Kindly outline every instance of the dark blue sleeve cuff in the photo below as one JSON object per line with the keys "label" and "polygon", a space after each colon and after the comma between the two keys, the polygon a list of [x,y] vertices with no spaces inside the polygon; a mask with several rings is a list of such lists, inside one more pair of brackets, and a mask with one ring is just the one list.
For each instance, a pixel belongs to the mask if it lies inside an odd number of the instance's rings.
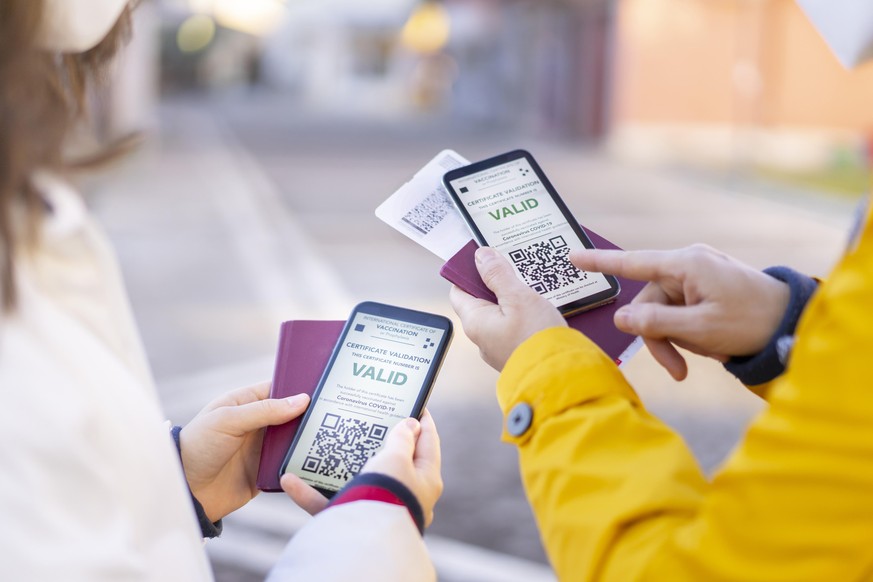
{"label": "dark blue sleeve cuff", "polygon": [[791,345],[797,324],[809,300],[819,285],[816,280],[784,266],[765,268],[765,273],[789,285],[790,293],[789,304],[779,326],[764,349],[756,355],[732,358],[725,364],[725,368],[747,386],[753,386],[766,383],[781,375],[785,370]]}
{"label": "dark blue sleeve cuff", "polygon": [[[189,492],[198,520],[203,538],[214,538],[220,536],[223,529],[223,525],[221,520],[213,523],[208,518],[203,507],[190,490],[189,487]],[[172,436],[181,460],[181,453],[180,434],[182,427],[178,426],[174,426],[171,431]]]}

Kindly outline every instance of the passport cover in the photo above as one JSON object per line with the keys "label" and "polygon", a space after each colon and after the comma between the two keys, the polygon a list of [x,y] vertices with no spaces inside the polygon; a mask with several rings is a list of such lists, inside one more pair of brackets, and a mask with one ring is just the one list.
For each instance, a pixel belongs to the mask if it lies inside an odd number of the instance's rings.
{"label": "passport cover", "polygon": [[[567,318],[569,326],[583,333],[595,343],[618,364],[622,363],[620,358],[631,345],[637,337],[616,329],[613,320],[614,313],[621,307],[629,303],[644,287],[646,283],[618,277],[621,289],[619,294],[614,302]],[[472,240],[440,268],[440,275],[471,295],[496,303],[496,296],[489,290],[480,277],[476,268],[474,254],[479,245]],[[621,250],[619,247],[592,231],[582,227],[596,248]]]}
{"label": "passport cover", "polygon": [[[271,398],[283,398],[302,393],[313,394],[346,322],[334,321],[292,320],[281,324],[278,347],[270,395]],[[279,470],[302,419],[302,415],[296,419],[282,425],[267,427],[262,446],[256,485],[259,490],[269,492],[280,492]]]}

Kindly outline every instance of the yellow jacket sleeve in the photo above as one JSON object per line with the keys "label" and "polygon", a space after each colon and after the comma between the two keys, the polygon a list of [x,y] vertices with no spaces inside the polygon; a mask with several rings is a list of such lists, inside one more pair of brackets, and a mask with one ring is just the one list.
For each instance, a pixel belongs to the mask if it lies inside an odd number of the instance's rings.
{"label": "yellow jacket sleeve", "polygon": [[549,557],[561,580],[656,580],[660,581],[761,580],[873,580],[873,369],[866,360],[873,352],[873,240],[870,224],[860,245],[849,254],[812,300],[799,325],[792,360],[786,373],[772,384],[769,408],[754,422],[740,447],[711,483],[705,480],[684,443],[675,433],[645,411],[619,371],[600,350],[582,335],[561,327],[540,332],[516,350],[498,381],[498,398],[506,416],[527,403],[533,410],[533,419],[526,431],[503,435],[519,447],[522,478]]}

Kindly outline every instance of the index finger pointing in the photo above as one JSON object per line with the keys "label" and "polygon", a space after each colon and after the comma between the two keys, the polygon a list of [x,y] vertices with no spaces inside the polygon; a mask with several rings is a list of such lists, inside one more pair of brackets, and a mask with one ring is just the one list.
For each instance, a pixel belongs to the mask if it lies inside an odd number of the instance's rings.
{"label": "index finger pointing", "polygon": [[640,281],[655,281],[671,274],[670,269],[672,255],[671,251],[628,251],[592,249],[588,250],[574,250],[569,254],[570,261],[578,268],[585,271],[603,273]]}

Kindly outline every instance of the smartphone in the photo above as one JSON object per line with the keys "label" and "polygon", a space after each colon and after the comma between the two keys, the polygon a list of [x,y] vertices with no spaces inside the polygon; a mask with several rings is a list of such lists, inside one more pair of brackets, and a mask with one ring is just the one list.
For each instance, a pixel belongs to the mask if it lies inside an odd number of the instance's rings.
{"label": "smartphone", "polygon": [[571,264],[567,256],[571,250],[595,248],[592,243],[530,153],[523,150],[517,150],[447,172],[443,179],[444,185],[479,245],[493,247],[510,261],[520,279],[555,305],[565,317],[615,300],[621,290],[616,277],[598,273],[581,271]]}
{"label": "smartphone", "polygon": [[399,422],[408,417],[420,418],[428,399],[451,340],[453,331],[451,321],[443,316],[372,302],[364,302],[354,308],[342,332],[312,397],[311,402],[281,466],[280,474],[293,473],[329,498],[361,470],[366,461],[380,449],[389,431]]}

